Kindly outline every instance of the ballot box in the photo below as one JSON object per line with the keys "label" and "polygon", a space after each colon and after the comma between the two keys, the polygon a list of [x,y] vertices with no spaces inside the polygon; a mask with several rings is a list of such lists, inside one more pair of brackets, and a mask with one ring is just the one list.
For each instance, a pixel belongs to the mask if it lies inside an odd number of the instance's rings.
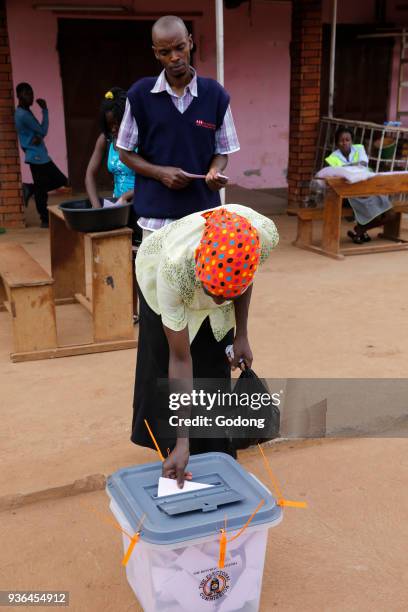
{"label": "ballot box", "polygon": [[[208,610],[256,612],[259,608],[268,531],[270,527],[276,526],[282,520],[282,510],[266,487],[229,455],[222,453],[207,453],[190,457],[188,469],[193,475],[193,482],[207,486],[187,491],[158,496],[158,485],[162,470],[162,462],[140,465],[119,470],[107,479],[107,492],[111,500],[111,511],[124,531],[131,536],[140,529],[140,537],[126,565],[127,579],[145,612],[199,612]],[[226,526],[227,541],[234,537],[244,526],[257,507],[258,511],[249,524],[238,537],[227,543],[224,563],[219,564],[220,546],[220,530]],[[123,534],[124,551],[128,550],[130,542],[128,536]]]}

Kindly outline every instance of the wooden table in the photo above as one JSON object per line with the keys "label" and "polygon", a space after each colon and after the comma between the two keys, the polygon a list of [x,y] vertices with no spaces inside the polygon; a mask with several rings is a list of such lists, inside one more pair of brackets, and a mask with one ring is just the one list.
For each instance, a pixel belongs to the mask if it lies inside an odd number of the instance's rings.
{"label": "wooden table", "polygon": [[[132,348],[136,346],[133,316],[132,283],[131,229],[125,228],[104,232],[82,233],[69,230],[62,213],[57,207],[49,207],[50,228],[51,274],[54,280],[54,297],[56,305],[79,302],[91,313],[93,326],[93,343],[52,348],[53,356],[63,356]],[[85,259],[85,236],[90,240],[91,256],[92,298],[86,296]]]}
{"label": "wooden table", "polygon": [[[408,242],[399,238],[401,219],[401,214],[408,211],[408,202],[395,202],[393,208],[396,214],[394,220],[384,224],[384,238],[390,243],[357,245],[340,248],[341,218],[347,215],[352,216],[352,209],[343,209],[343,200],[347,198],[375,195],[387,195],[408,193],[408,173],[384,173],[364,181],[352,184],[341,178],[326,178],[327,188],[323,209],[299,209],[290,212],[298,215],[298,235],[295,246],[337,259],[343,259],[347,255],[353,255],[391,251],[408,250]],[[321,246],[312,244],[312,221],[322,218],[323,222]]]}

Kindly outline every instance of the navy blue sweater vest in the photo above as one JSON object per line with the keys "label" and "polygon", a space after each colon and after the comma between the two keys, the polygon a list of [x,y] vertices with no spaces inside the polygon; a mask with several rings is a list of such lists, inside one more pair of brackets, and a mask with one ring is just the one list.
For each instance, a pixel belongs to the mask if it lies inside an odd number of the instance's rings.
{"label": "navy blue sweater vest", "polygon": [[[215,151],[215,132],[221,127],[229,102],[229,96],[222,86],[212,79],[197,77],[197,93],[187,110],[183,114],[178,111],[167,92],[150,93],[157,78],[144,78],[136,82],[128,92],[128,97],[134,117],[138,126],[138,153],[149,162],[157,165],[178,167],[188,172],[196,174],[207,174]],[[137,174],[135,182],[134,209],[138,216],[157,218],[179,218],[192,213],[220,205],[219,193],[211,191],[203,179],[193,179],[186,188],[179,190],[169,189],[160,182]]]}

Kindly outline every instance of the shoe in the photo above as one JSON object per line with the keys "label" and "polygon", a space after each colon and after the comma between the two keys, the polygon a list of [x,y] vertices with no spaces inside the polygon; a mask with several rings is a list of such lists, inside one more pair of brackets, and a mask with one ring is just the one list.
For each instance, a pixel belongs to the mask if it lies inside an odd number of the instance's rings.
{"label": "shoe", "polygon": [[41,221],[40,226],[40,227],[44,229],[48,229],[49,227],[49,222],[47,221]]}
{"label": "shoe", "polygon": [[350,230],[350,231],[347,232],[347,234],[355,244],[363,244],[364,241],[363,237],[359,236],[354,232]]}
{"label": "shoe", "polygon": [[372,240],[370,236],[367,232],[364,232],[364,234],[362,236],[363,241],[366,242],[370,242]]}
{"label": "shoe", "polygon": [[24,206],[27,207],[29,202],[29,200],[34,193],[34,184],[23,183],[22,188],[23,194]]}
{"label": "shoe", "polygon": [[133,324],[134,326],[138,324],[139,322],[139,315],[133,315]]}

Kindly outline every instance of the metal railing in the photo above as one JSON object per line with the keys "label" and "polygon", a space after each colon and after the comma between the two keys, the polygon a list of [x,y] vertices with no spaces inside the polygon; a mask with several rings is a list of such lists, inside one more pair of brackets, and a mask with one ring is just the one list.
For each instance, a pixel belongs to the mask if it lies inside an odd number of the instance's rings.
{"label": "metal railing", "polygon": [[369,165],[375,172],[379,172],[408,170],[408,129],[401,126],[386,125],[338,118],[322,117],[320,124],[319,135],[317,144],[314,174],[320,170],[325,164],[324,160],[335,148],[334,136],[338,127],[345,126],[353,131],[353,143],[364,145],[369,161]]}

